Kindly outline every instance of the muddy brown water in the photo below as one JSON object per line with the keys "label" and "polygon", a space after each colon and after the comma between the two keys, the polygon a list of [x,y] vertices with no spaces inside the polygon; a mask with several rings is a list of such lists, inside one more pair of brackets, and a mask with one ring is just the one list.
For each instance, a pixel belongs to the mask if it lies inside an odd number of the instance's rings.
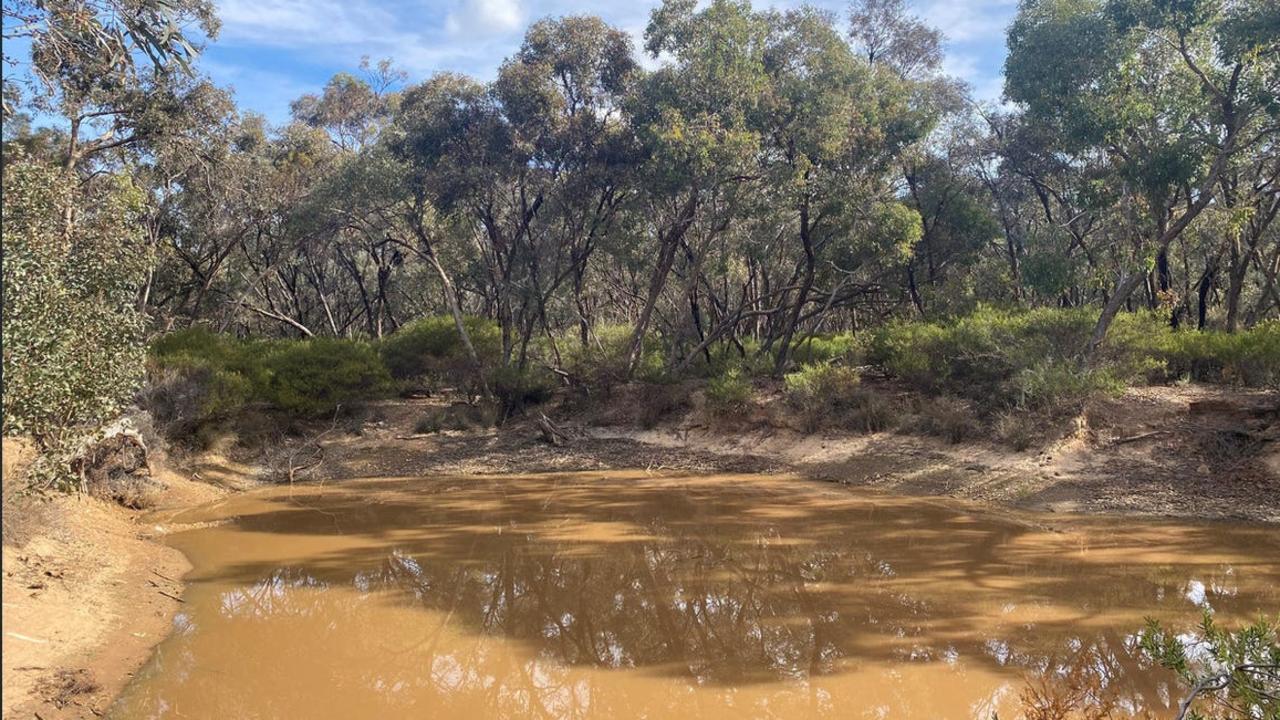
{"label": "muddy brown water", "polygon": [[984,718],[1018,718],[1021,694],[1028,685],[1052,690],[1082,668],[1117,707],[1169,716],[1182,690],[1142,661],[1134,639],[1146,616],[1190,628],[1208,606],[1224,621],[1280,611],[1280,534],[1267,527],[1041,517],[1011,521],[992,511],[939,500],[876,495],[787,477],[685,476],[612,473],[353,481],[250,492],[166,520],[203,525],[169,536],[194,564],[182,609],[169,636],[109,713],[116,720],[139,718]]}

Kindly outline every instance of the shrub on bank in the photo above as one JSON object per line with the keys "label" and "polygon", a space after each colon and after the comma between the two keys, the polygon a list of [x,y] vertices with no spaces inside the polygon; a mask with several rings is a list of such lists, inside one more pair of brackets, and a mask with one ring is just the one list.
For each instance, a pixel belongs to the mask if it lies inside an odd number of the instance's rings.
{"label": "shrub on bank", "polygon": [[521,370],[511,366],[497,367],[489,375],[489,382],[491,390],[501,406],[504,416],[523,411],[525,407],[542,403],[550,398],[556,386],[556,378],[548,371],[541,368],[528,368]]}
{"label": "shrub on bank", "polygon": [[[595,327],[590,334],[589,343],[584,347],[576,337],[563,345],[561,354],[565,369],[576,381],[586,386],[589,390],[607,392],[615,385],[625,380],[627,362],[634,327],[626,324],[610,324]],[[663,349],[655,335],[651,333],[644,338],[640,359],[632,379],[642,382],[659,383],[669,381]]]}
{"label": "shrub on bank", "polygon": [[753,389],[750,380],[743,371],[736,367],[732,367],[708,381],[705,392],[707,409],[714,415],[726,415],[745,410],[750,403]]}
{"label": "shrub on bank", "polygon": [[265,364],[270,376],[262,398],[272,406],[291,414],[303,417],[319,417],[364,401],[386,396],[392,388],[391,378],[372,346],[363,342],[324,338],[315,338],[288,344],[267,356]]}
{"label": "shrub on bank", "polygon": [[991,413],[1012,407],[1046,410],[1067,410],[1096,393],[1119,391],[1127,384],[1159,370],[1164,366],[1158,350],[1160,338],[1170,332],[1152,315],[1143,313],[1118,316],[1095,363],[1086,368],[1081,357],[1097,317],[1092,308],[1070,309],[1045,308],[1011,313],[984,307],[970,315],[945,322],[892,324],[871,332],[868,359],[917,390],[932,394],[947,393],[972,401],[980,412]]}
{"label": "shrub on bank", "polygon": [[237,414],[244,405],[257,402],[298,417],[316,417],[334,412],[339,405],[348,407],[386,395],[391,387],[391,378],[370,344],[358,341],[320,338],[305,340],[242,340],[196,327],[162,336],[151,343],[147,365],[147,385],[139,394],[139,403],[151,412],[159,428],[172,439],[180,439]]}
{"label": "shrub on bank", "polygon": [[827,335],[814,335],[798,343],[791,349],[790,356],[792,361],[801,366],[822,363],[836,362],[851,366],[859,364],[863,360],[864,352],[860,338],[851,333],[838,333]]}
{"label": "shrub on bank", "polygon": [[[382,360],[391,376],[399,381],[416,381],[445,382],[460,385],[469,385],[475,381],[475,368],[457,330],[456,324],[451,316],[431,316],[409,323],[381,341],[378,348]],[[501,361],[501,339],[499,327],[493,320],[467,316],[463,325],[481,363],[484,367],[493,367]]]}
{"label": "shrub on bank", "polygon": [[1245,331],[1232,334],[1216,331],[1190,331],[1171,333],[1161,346],[1161,353],[1167,365],[1167,372],[1171,377],[1258,387],[1280,387],[1280,323],[1270,322]]}

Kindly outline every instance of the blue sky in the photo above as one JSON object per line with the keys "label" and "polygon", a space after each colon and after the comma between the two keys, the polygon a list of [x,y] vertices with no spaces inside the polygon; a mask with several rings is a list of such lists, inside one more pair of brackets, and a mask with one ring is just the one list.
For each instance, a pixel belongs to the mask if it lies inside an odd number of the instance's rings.
{"label": "blue sky", "polygon": [[[650,11],[659,0],[250,0],[216,0],[223,25],[219,38],[207,47],[201,65],[219,85],[234,87],[241,108],[262,113],[275,123],[287,119],[289,101],[304,93],[317,91],[335,72],[355,70],[363,54],[376,59],[390,57],[416,82],[439,70],[464,72],[483,79],[491,78],[499,63],[517,48],[527,25],[537,18],[570,14],[595,14],[635,36],[637,49]],[[1016,11],[1016,0],[907,0],[915,13],[948,35],[946,71],[970,82],[978,99],[997,100],[1000,93],[1000,73],[1005,53],[1004,31]],[[813,0],[809,3],[829,9],[843,17],[847,0]],[[755,7],[799,5],[800,0],[754,0]]]}

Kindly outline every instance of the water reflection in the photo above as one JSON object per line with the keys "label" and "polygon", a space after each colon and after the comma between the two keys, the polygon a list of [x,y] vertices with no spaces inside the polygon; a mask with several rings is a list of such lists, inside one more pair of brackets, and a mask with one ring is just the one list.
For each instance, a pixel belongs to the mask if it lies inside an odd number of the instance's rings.
{"label": "water reflection", "polygon": [[1133,635],[1146,615],[1184,621],[1206,603],[1224,616],[1280,607],[1280,546],[1262,529],[1078,522],[1063,532],[1036,530],[927,500],[864,496],[787,479],[567,475],[550,477],[351,482],[334,487],[281,489],[235,499],[218,513],[238,520],[174,536],[194,564],[186,631],[169,638],[114,712],[114,717],[891,717],[1014,717],[1025,677],[1059,679],[1082,673],[1122,711],[1171,707],[1167,678],[1142,664]]}

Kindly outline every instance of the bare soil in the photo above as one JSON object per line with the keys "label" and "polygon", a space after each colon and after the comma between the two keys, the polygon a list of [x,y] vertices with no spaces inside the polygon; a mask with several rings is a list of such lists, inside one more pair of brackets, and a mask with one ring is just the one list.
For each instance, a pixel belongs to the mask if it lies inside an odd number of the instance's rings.
{"label": "bare soil", "polygon": [[153,466],[163,486],[153,499],[157,507],[144,513],[89,496],[28,500],[10,492],[31,457],[29,446],[4,439],[5,543],[3,550],[3,718],[87,718],[99,716],[170,628],[174,614],[182,609],[182,576],[189,567],[180,553],[156,540],[181,525],[181,511],[267,481],[323,482],[346,478],[620,469],[703,471],[720,473],[793,472],[812,478],[900,494],[949,496],[1032,511],[1280,522],[1280,393],[1189,386],[1141,388],[1089,408],[1066,433],[1043,438],[1037,448],[1023,453],[991,440],[952,444],[939,438],[890,432],[863,434],[834,428],[806,435],[776,402],[765,400],[729,418],[708,415],[696,387],[670,389],[671,397],[645,404],[648,388],[624,388],[589,411],[565,404],[544,410],[570,440],[559,446],[544,441],[534,411],[501,427],[419,433],[422,417],[449,405],[435,398],[374,403],[361,421],[314,429],[261,448],[244,448],[228,437],[208,452]]}
{"label": "bare soil", "polygon": [[[411,476],[435,473],[478,474],[631,468],[718,472],[793,472],[812,478],[909,495],[948,496],[1042,512],[1280,522],[1280,393],[1190,385],[1131,389],[1119,398],[1094,403],[1064,431],[1045,438],[1023,452],[991,439],[953,443],[940,438],[895,432],[861,433],[831,429],[816,433],[802,433],[778,402],[767,400],[729,418],[709,416],[696,390],[689,390],[690,402],[670,409],[647,429],[634,422],[646,388],[618,392],[605,406],[590,413],[567,407],[546,414],[572,438],[560,447],[544,441],[533,417],[514,419],[502,428],[414,433],[415,422],[442,404],[432,400],[398,400],[377,405],[358,433],[341,433],[315,442],[320,460],[299,477],[328,480],[350,477]],[[301,453],[287,442],[280,452]]]}
{"label": "bare soil", "polygon": [[[31,518],[14,518],[14,537],[3,546],[3,718],[99,718],[159,640],[169,632],[172,617],[181,605],[182,576],[190,567],[179,551],[153,540],[156,534],[141,512],[129,510],[111,501],[84,495],[29,498],[6,493],[5,515],[35,515]],[[157,475],[162,485],[155,499],[165,508],[207,503],[224,492],[161,469]],[[5,485],[18,482],[33,453],[21,440],[3,439]]]}

